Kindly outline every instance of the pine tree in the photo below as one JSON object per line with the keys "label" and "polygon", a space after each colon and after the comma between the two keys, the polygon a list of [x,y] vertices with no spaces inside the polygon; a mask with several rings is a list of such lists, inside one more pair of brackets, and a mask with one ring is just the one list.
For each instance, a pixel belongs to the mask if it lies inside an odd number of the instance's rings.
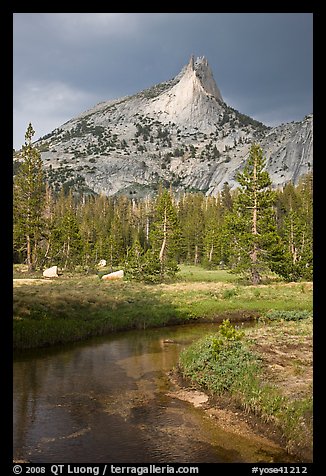
{"label": "pine tree", "polygon": [[115,214],[113,220],[111,224],[110,234],[108,239],[105,258],[110,269],[112,272],[114,267],[120,265],[124,260],[125,253],[124,238],[125,238],[124,231],[124,227],[117,209],[115,209]]}
{"label": "pine tree", "polygon": [[150,239],[153,250],[149,250],[149,255],[152,251],[154,253],[154,257],[158,258],[160,265],[160,271],[161,279],[163,279],[167,276],[173,276],[178,270],[177,262],[180,240],[180,232],[177,217],[176,209],[172,202],[171,194],[166,189],[158,195],[157,202],[156,202],[154,222],[152,224],[150,234]]}
{"label": "pine tree", "polygon": [[237,175],[237,179],[240,185],[240,190],[236,200],[235,208],[236,212],[229,220],[229,226],[230,238],[232,243],[230,249],[233,256],[233,264],[237,270],[245,273],[249,273],[250,279],[253,284],[257,284],[261,282],[262,273],[269,268],[269,263],[271,247],[277,247],[277,238],[276,229],[273,222],[273,210],[272,206],[275,195],[270,189],[271,181],[268,172],[264,170],[265,164],[261,148],[258,144],[253,144],[250,150],[250,154],[243,171]]}
{"label": "pine tree", "polygon": [[196,194],[185,194],[180,204],[179,216],[181,232],[181,241],[182,255],[186,262],[196,265],[200,263],[203,252],[203,240],[205,223],[204,222],[204,214],[203,212],[204,196],[198,193]]}
{"label": "pine tree", "polygon": [[229,182],[224,182],[223,187],[221,193],[221,198],[222,206],[225,212],[232,210],[233,204],[232,195],[231,197],[230,187],[228,183]]}
{"label": "pine tree", "polygon": [[308,173],[300,179],[298,186],[298,192],[302,198],[301,213],[303,224],[303,230],[300,251],[300,264],[302,271],[302,278],[309,280],[313,280],[313,178],[312,173]]}
{"label": "pine tree", "polygon": [[215,267],[224,261],[223,250],[221,239],[221,232],[223,224],[225,212],[223,208],[220,193],[215,197],[206,197],[205,202],[204,218],[205,220],[205,231],[203,240],[204,250],[205,251],[203,261],[204,266],[211,268]]}
{"label": "pine tree", "polygon": [[52,241],[52,234],[54,223],[54,212],[55,200],[53,192],[47,181],[45,187],[44,217],[45,221],[43,226],[42,231],[44,238],[44,245],[45,243],[44,251],[42,254],[41,268],[47,267],[51,259]]}
{"label": "pine tree", "polygon": [[131,248],[127,250],[124,269],[126,278],[128,279],[140,281],[145,280],[146,277],[144,273],[144,251],[138,239],[135,240]]}
{"label": "pine tree", "polygon": [[312,279],[313,265],[313,254],[312,245],[313,241],[312,230],[312,176],[309,174],[301,179],[299,184],[296,188],[291,184],[287,184],[278,198],[278,226],[283,245],[283,260],[278,272],[287,280],[296,281],[300,279]]}
{"label": "pine tree", "polygon": [[220,237],[218,228],[216,224],[215,220],[212,219],[207,222],[205,232],[204,240],[204,244],[205,254],[203,262],[204,266],[211,268],[218,265],[222,260],[220,252]]}
{"label": "pine tree", "polygon": [[104,195],[101,195],[91,200],[91,206],[89,212],[89,219],[94,229],[95,238],[92,258],[94,267],[96,266],[100,259],[105,259],[112,268],[113,266],[113,259],[111,259],[109,264],[109,257],[111,258],[113,254],[111,235],[111,227],[114,217],[114,204],[113,199]]}
{"label": "pine tree", "polygon": [[51,257],[53,264],[58,264],[65,269],[74,269],[76,265],[81,265],[83,245],[82,239],[80,233],[79,226],[74,205],[73,197],[71,191],[67,197],[62,188],[55,207],[55,215],[51,237],[52,245],[52,250]]}
{"label": "pine tree", "polygon": [[35,132],[30,122],[25,135],[25,143],[22,149],[22,162],[14,181],[14,238],[15,246],[20,248],[26,257],[29,272],[34,271],[39,262],[39,247],[42,237],[42,233],[44,202],[44,189],[42,163],[41,157],[38,151],[32,144],[32,139]]}

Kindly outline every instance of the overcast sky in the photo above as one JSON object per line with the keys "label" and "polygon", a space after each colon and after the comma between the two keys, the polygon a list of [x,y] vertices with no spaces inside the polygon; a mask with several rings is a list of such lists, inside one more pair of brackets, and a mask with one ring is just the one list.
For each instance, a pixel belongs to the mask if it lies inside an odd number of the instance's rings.
{"label": "overcast sky", "polygon": [[14,148],[19,149],[24,142],[24,136],[28,123],[32,122],[37,138],[44,135],[99,102],[132,94],[175,76],[188,61],[191,55],[206,56],[224,100],[228,105],[268,125],[274,125],[300,119],[312,112],[312,13],[78,13],[14,13],[13,60],[14,74]]}

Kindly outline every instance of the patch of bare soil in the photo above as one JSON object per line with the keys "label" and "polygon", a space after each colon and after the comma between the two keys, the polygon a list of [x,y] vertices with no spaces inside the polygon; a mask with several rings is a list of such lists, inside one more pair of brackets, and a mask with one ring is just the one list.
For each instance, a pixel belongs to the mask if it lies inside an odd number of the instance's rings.
{"label": "patch of bare soil", "polygon": [[313,380],[313,353],[312,324],[310,320],[304,320],[299,322],[282,322],[276,323],[270,326],[260,326],[250,329],[249,336],[252,340],[252,350],[258,353],[262,360],[265,371],[265,380],[277,386],[282,394],[291,400],[295,400],[303,397],[311,391]]}

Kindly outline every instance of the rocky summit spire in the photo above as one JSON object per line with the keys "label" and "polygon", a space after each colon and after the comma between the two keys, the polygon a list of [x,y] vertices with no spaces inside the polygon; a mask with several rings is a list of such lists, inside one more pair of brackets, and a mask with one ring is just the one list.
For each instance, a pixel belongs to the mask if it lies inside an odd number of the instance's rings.
{"label": "rocky summit spire", "polygon": [[200,57],[196,59],[191,55],[189,62],[175,79],[174,85],[152,100],[146,107],[146,113],[151,114],[156,113],[163,122],[173,122],[182,124],[190,127],[199,127],[204,131],[208,130],[221,112],[223,103],[221,94],[216,84],[211,70],[205,57]]}
{"label": "rocky summit spire", "polygon": [[203,56],[197,58],[195,62],[192,56],[193,68],[195,72],[197,77],[200,81],[204,90],[209,94],[215,97],[218,101],[223,101],[222,96],[216,83],[211,69],[206,58]]}
{"label": "rocky summit spire", "polygon": [[216,83],[211,69],[205,56],[199,57],[195,59],[194,55],[191,55],[189,62],[183,69],[177,77],[180,80],[184,74],[188,73],[192,74],[197,78],[201,85],[204,91],[208,94],[215,97],[216,100],[223,102],[223,99],[219,89]]}
{"label": "rocky summit spire", "polygon": [[194,65],[195,61],[194,59],[194,55],[191,55],[190,60],[188,64],[191,68],[193,71],[194,69]]}

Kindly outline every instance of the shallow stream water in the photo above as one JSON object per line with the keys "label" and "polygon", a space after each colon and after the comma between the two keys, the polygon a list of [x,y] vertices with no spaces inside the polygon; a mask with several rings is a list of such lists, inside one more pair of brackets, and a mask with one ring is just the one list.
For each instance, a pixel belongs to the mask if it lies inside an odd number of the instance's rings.
{"label": "shallow stream water", "polygon": [[139,331],[129,331],[91,340],[85,343],[47,350],[40,350],[17,356],[14,363],[14,458],[33,462],[72,463],[157,463],[282,462],[294,461],[281,449],[274,445],[258,443],[254,438],[237,435],[218,426],[218,421],[211,419],[204,410],[174,396],[176,385],[168,376],[169,371],[176,365],[180,351],[193,340],[217,329],[218,324],[197,324]]}

